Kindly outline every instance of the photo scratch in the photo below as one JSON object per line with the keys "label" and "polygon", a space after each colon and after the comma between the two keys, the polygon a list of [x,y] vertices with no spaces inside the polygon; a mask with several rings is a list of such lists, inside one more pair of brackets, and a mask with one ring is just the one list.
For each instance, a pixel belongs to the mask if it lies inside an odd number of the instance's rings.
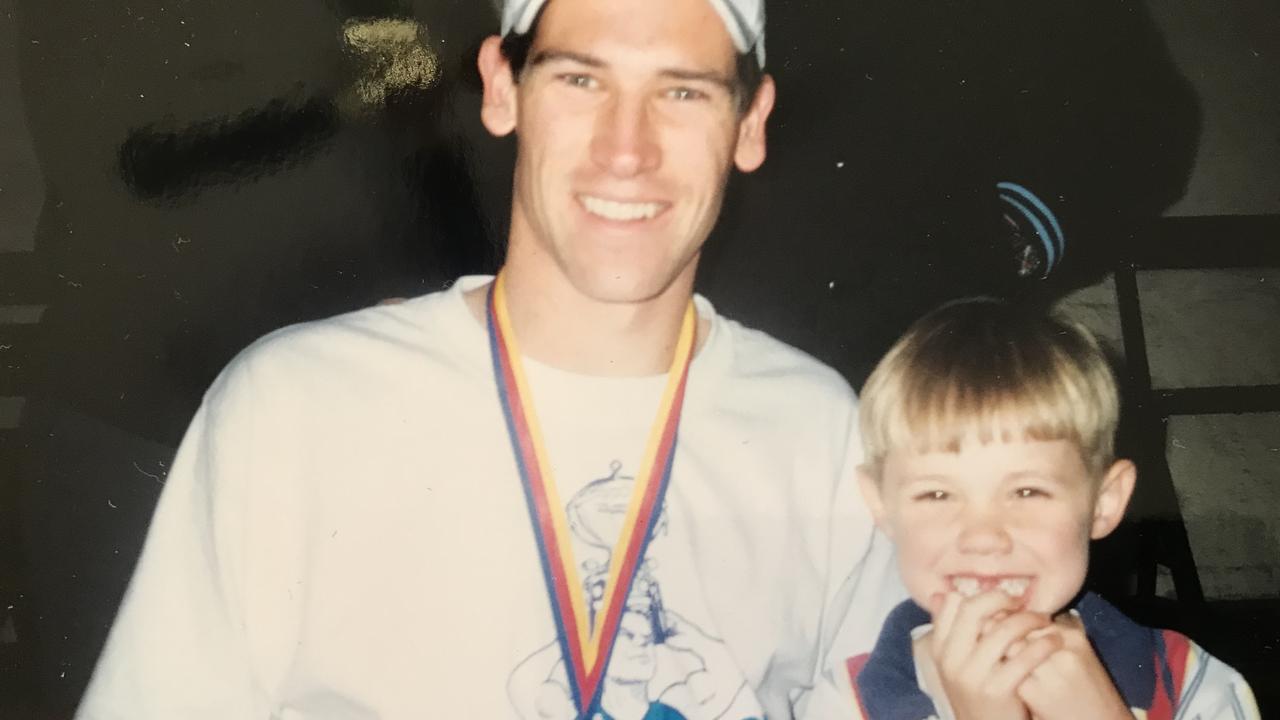
{"label": "photo scratch", "polygon": [[136,461],[133,464],[134,468],[140,473],[152,479],[158,483],[163,484],[163,479],[159,476],[155,474],[148,472],[138,465]]}

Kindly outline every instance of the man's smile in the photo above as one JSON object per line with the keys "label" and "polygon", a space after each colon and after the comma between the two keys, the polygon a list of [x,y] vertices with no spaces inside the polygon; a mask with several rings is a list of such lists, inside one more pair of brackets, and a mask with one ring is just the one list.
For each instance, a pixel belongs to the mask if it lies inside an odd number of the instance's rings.
{"label": "man's smile", "polygon": [[630,222],[652,219],[670,207],[670,203],[652,202],[630,202],[614,200],[578,193],[577,198],[582,207],[590,214],[609,221],[618,222]]}

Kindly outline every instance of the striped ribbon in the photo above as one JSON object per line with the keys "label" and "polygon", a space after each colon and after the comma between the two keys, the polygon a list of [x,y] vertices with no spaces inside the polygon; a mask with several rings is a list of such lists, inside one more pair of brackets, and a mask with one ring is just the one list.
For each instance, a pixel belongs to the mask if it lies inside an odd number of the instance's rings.
{"label": "striped ribbon", "polygon": [[610,568],[599,611],[593,613],[588,606],[573,554],[566,511],[557,491],[506,305],[503,277],[499,274],[490,287],[487,303],[488,332],[496,382],[537,542],[545,581],[574,700],[581,717],[588,717],[598,706],[605,673],[630,590],[662,508],[671,472],[678,426],[689,368],[693,357],[696,316],[692,301],[686,309],[666,385],[655,419],[621,530],[610,557]]}

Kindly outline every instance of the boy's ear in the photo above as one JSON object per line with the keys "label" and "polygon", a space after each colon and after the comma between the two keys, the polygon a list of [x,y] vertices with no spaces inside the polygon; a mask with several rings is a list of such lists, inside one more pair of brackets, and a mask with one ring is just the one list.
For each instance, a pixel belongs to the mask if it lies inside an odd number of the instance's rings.
{"label": "boy's ear", "polygon": [[883,521],[885,510],[878,480],[869,467],[865,465],[859,465],[857,469],[858,483],[865,502],[872,515],[875,524],[888,536],[893,539],[888,525]]}
{"label": "boy's ear", "polygon": [[1118,525],[1122,519],[1132,494],[1136,480],[1136,468],[1133,462],[1123,459],[1112,464],[1101,481],[1095,501],[1090,537],[1096,540],[1109,535]]}
{"label": "boy's ear", "polygon": [[516,128],[517,112],[517,87],[511,66],[501,50],[501,38],[497,36],[490,36],[483,41],[477,57],[477,66],[483,82],[484,89],[481,110],[482,123],[491,134],[501,137],[510,133]]}

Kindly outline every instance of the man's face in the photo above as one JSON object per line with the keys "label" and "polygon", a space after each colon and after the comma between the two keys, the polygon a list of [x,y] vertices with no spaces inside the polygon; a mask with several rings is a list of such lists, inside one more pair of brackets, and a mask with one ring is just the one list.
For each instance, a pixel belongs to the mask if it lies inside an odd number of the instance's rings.
{"label": "man's face", "polygon": [[[719,16],[706,0],[550,0],[540,20],[523,75],[514,90],[513,128],[519,137],[508,267],[564,279],[581,295],[603,302],[635,303],[650,300],[675,287],[690,289],[698,253],[717,219],[731,163],[748,172],[764,161],[763,124],[772,102],[772,87],[744,114],[739,114],[733,89],[736,50]],[[487,94],[485,123],[499,135],[505,129],[501,117],[496,124]]]}
{"label": "man's face", "polygon": [[1087,569],[1089,540],[1109,533],[1122,514],[1133,480],[1120,481],[1116,472],[1133,470],[1129,462],[1117,463],[1099,485],[1087,469],[1076,444],[1066,441],[1018,441],[982,443],[975,440],[964,443],[958,453],[891,451],[885,459],[879,481],[863,477],[863,489],[878,523],[897,544],[901,574],[914,601],[927,608],[933,595],[957,592],[968,596],[984,590],[1000,590],[1021,599],[1023,608],[1053,614],[1064,608],[1082,587]]}

